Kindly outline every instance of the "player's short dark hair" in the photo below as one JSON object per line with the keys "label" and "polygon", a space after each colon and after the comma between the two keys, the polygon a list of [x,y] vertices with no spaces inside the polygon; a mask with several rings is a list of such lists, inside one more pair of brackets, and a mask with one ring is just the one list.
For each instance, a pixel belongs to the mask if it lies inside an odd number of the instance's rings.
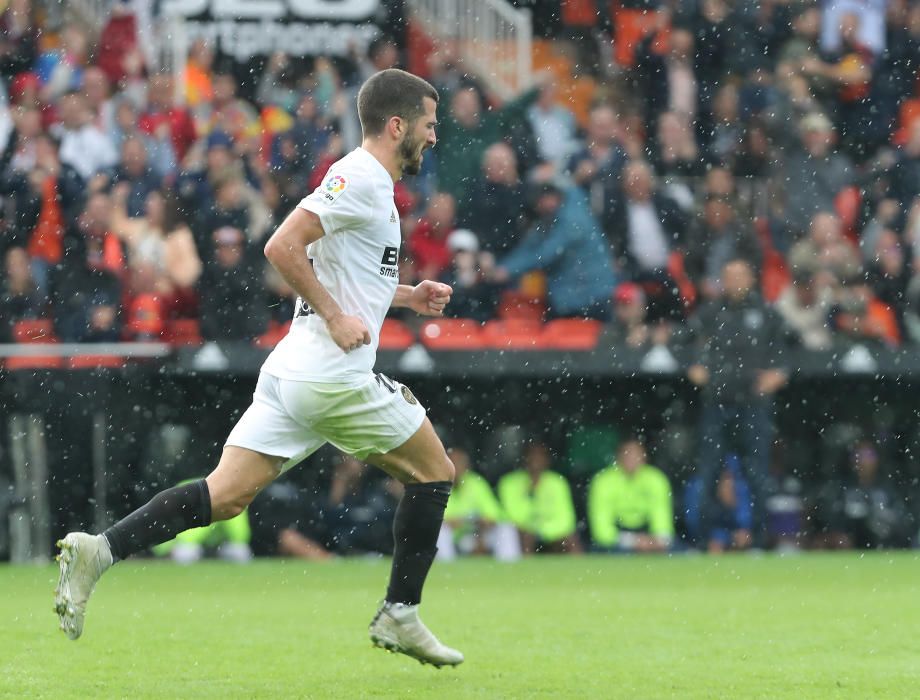
{"label": "player's short dark hair", "polygon": [[411,123],[424,114],[423,98],[428,97],[438,103],[438,92],[432,85],[423,79],[400,69],[386,69],[375,74],[364,83],[358,94],[358,112],[364,136],[374,136],[380,134],[391,117],[398,116]]}

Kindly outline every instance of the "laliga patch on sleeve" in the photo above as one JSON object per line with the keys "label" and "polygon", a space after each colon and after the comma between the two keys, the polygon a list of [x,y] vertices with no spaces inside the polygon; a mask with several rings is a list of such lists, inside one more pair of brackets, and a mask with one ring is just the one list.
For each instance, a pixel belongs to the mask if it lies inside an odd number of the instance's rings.
{"label": "laliga patch on sleeve", "polygon": [[340,174],[330,174],[323,182],[320,186],[320,192],[327,204],[331,204],[335,202],[347,188],[348,182],[345,176]]}

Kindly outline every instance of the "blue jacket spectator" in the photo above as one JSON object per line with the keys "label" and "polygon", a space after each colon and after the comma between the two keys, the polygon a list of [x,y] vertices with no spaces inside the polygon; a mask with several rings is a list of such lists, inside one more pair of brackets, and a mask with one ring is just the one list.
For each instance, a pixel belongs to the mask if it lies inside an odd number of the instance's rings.
{"label": "blue jacket spectator", "polygon": [[616,281],[605,237],[597,220],[591,213],[587,197],[581,188],[567,188],[551,183],[541,183],[535,190],[534,203],[538,221],[519,244],[500,262],[499,276],[515,279],[528,272],[539,270],[545,271],[547,281],[548,313],[555,318],[576,316],[608,320],[611,312],[611,297]]}

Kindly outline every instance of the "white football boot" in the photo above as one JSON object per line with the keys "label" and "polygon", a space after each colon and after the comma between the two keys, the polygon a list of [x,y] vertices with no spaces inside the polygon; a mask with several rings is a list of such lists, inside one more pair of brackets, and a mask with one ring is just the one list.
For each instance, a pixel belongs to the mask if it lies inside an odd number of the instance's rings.
{"label": "white football boot", "polygon": [[417,605],[383,602],[369,627],[370,639],[374,645],[392,652],[402,653],[415,659],[424,664],[430,664],[438,668],[442,666],[456,666],[464,661],[463,653],[442,644],[422,622],[419,618]]}
{"label": "white football boot", "polygon": [[86,606],[87,602],[99,578],[114,563],[108,542],[102,535],[93,535],[75,531],[56,543],[61,552],[57,557],[60,567],[60,577],[55,593],[55,610],[60,620],[60,627],[70,639],[75,640],[82,635]]}

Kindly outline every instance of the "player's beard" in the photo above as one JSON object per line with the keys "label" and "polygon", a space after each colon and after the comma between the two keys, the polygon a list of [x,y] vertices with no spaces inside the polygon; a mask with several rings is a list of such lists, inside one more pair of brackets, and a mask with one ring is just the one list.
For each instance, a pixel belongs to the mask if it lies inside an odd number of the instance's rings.
{"label": "player's beard", "polygon": [[411,139],[407,136],[400,144],[399,149],[399,155],[402,162],[402,173],[410,175],[416,175],[420,172],[422,163],[422,155],[424,151],[424,147],[421,141]]}

